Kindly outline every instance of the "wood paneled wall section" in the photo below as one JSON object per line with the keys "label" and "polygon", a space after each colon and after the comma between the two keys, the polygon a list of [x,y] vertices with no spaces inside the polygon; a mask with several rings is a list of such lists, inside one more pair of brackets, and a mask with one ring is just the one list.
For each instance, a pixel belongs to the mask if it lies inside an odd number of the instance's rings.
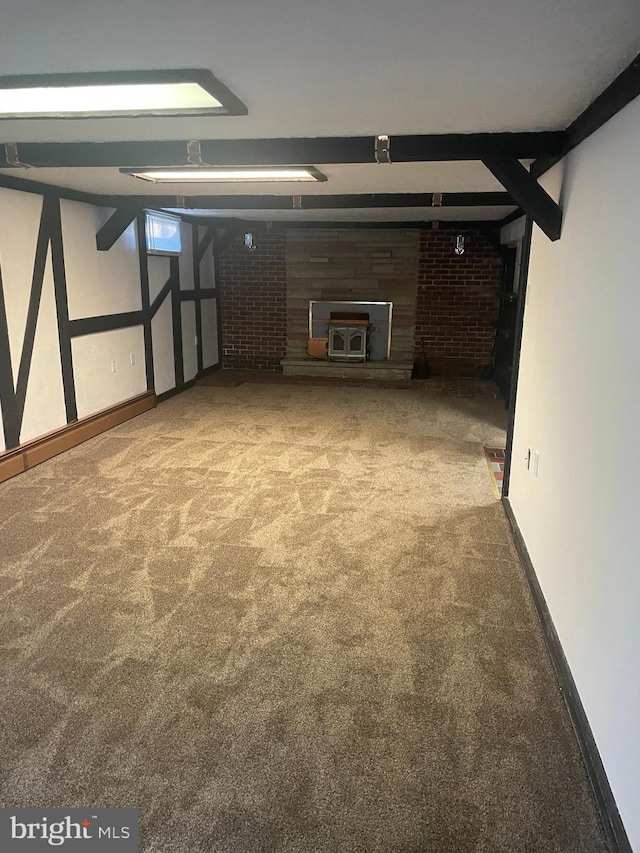
{"label": "wood paneled wall section", "polygon": [[[287,356],[304,357],[307,348],[309,301],[387,301],[393,303],[391,359],[413,361],[415,315],[419,252],[419,230],[367,229],[333,230],[289,229],[287,244]],[[313,258],[327,258],[322,263]]]}

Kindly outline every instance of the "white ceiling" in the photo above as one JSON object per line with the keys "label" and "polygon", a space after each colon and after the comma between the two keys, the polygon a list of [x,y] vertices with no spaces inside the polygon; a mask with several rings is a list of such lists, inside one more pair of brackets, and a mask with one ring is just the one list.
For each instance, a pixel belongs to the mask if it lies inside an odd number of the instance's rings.
{"label": "white ceiling", "polygon": [[[240,117],[121,119],[0,122],[0,142],[236,138],[512,131],[563,129],[640,53],[640,0],[426,0],[152,0],[111,0],[101,3],[84,0],[1,0],[0,75],[101,70],[207,67],[247,104],[249,115]],[[499,186],[480,164],[397,164],[390,166],[325,166],[315,163],[330,179],[324,186],[304,186],[304,193],[497,190]],[[138,194],[167,193],[107,169],[31,170],[24,177],[95,192]],[[295,188],[219,187],[218,193],[293,193]]]}

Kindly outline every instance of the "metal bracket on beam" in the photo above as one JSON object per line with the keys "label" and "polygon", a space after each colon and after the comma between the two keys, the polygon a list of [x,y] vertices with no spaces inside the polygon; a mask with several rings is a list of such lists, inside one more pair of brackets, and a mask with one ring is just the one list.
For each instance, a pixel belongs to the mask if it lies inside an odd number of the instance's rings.
{"label": "metal bracket on beam", "polygon": [[6,166],[11,167],[27,169],[31,167],[27,164],[21,162],[18,152],[18,147],[17,143],[5,143],[4,145]]}
{"label": "metal bracket on beam", "polygon": [[561,234],[562,218],[562,210],[558,205],[537,182],[533,176],[519,161],[516,157],[507,155],[485,155],[483,159],[484,164],[501,183],[510,194],[515,202],[523,209],[552,241],[558,240]]}
{"label": "metal bracket on beam", "polygon": [[292,205],[294,210],[300,210],[303,208],[302,201],[302,196],[298,195],[292,197]]}
{"label": "metal bracket on beam", "polygon": [[432,198],[432,207],[441,207],[442,205],[442,193],[433,193]]}
{"label": "metal bracket on beam", "polygon": [[203,167],[209,165],[202,160],[201,149],[201,143],[196,140],[191,140],[187,142],[187,163],[192,166]]}
{"label": "metal bracket on beam", "polygon": [[380,135],[376,137],[375,144],[375,159],[378,164],[391,164],[390,151],[390,139],[388,135]]}

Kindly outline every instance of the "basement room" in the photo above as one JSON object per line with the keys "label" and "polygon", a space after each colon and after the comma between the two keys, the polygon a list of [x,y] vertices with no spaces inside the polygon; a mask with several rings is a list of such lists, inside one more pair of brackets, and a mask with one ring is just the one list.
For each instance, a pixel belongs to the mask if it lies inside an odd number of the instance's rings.
{"label": "basement room", "polygon": [[637,526],[640,463],[632,452],[640,425],[636,225],[640,184],[640,8],[634,0],[546,2],[308,2],[91,4],[5,0],[0,35],[0,850],[105,849],[130,853],[640,853],[640,583]]}

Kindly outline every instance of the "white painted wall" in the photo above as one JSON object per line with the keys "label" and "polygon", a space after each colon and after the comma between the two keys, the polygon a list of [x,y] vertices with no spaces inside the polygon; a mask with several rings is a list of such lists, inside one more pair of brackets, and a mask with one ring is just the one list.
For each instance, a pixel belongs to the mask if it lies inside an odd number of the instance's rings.
{"label": "white painted wall", "polygon": [[[40,307],[37,321],[35,339],[25,403],[20,439],[21,444],[66,424],[66,415],[60,358],[56,305],[55,300],[51,249],[49,249],[45,269]],[[14,375],[14,383],[17,378],[17,371]]]}
{"label": "white painted wall", "polygon": [[148,255],[148,274],[149,280],[150,302],[152,303],[160,292],[170,276],[170,261],[168,256]]}
{"label": "white painted wall", "polygon": [[[140,310],[142,305],[136,227],[132,224],[108,252],[98,252],[95,243],[97,231],[114,211],[62,199],[61,216],[70,319],[116,314]],[[72,356],[79,419],[146,391],[144,340],[142,326],[77,337],[72,340]],[[20,362],[42,206],[42,196],[0,188],[0,253],[9,331],[13,378],[16,382]],[[21,436],[22,443],[66,424],[50,250],[46,267]],[[169,295],[152,321],[155,388],[158,395],[175,387],[172,305]],[[197,369],[195,302],[181,302],[182,338],[185,382],[196,377]],[[203,301],[203,359],[206,367],[217,363],[217,328],[215,299]],[[179,262],[181,290],[194,288],[192,225],[182,224],[183,253]],[[151,302],[169,278],[169,258],[153,256],[148,258]],[[201,264],[201,286],[214,286],[212,257],[210,248]],[[0,451],[4,449],[4,436],[0,433]]]}
{"label": "white painted wall", "polygon": [[183,349],[184,380],[187,382],[196,377],[197,371],[196,323],[195,303],[191,301],[181,303]]}
{"label": "white painted wall", "polygon": [[[79,337],[72,340],[72,348],[78,417],[81,418],[133,397],[146,391],[146,383],[143,330],[142,325]],[[134,357],[134,365],[130,364],[132,352]]]}
{"label": "white painted wall", "polygon": [[135,222],[130,225],[109,251],[99,252],[96,248],[96,233],[114,212],[112,208],[100,208],[90,205],[62,199],[61,204],[61,215],[69,310],[70,319],[135,311],[141,309],[140,271]]}
{"label": "white painted wall", "polygon": [[[552,244],[538,229],[534,228],[516,413],[510,499],[587,714],[621,814],[634,849],[640,851],[640,524],[640,452],[640,265],[638,253],[638,199],[640,195],[640,102],[638,98],[565,159],[563,192],[564,222],[561,240]],[[524,462],[528,447],[540,453],[539,472],[527,471]],[[542,180],[551,192],[557,191],[562,164]]]}
{"label": "white painted wall", "polygon": [[[2,271],[14,386],[17,380],[22,351],[43,197],[0,188],[0,263]],[[47,258],[28,389],[20,439],[23,442],[61,426],[66,422],[61,376],[51,257],[50,250]],[[1,446],[4,450],[4,436],[0,435]]]}
{"label": "white painted wall", "polygon": [[152,333],[152,343],[154,358],[154,386],[157,395],[161,394],[176,387],[175,367],[173,341],[172,312],[171,298],[170,294],[163,302],[151,323]]}
{"label": "white painted wall", "polygon": [[217,316],[217,299],[203,299],[201,304],[202,320],[202,325],[203,369],[219,364],[218,339]]}

